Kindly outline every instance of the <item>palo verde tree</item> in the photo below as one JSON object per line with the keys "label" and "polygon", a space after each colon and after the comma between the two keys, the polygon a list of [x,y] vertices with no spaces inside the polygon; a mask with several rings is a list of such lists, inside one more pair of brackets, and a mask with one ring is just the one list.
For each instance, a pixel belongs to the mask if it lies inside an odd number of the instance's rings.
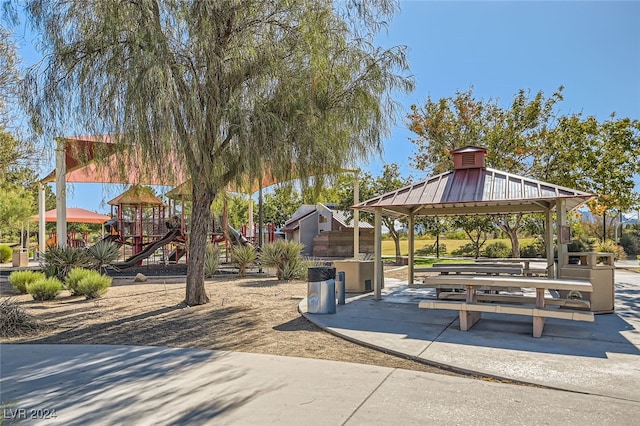
{"label": "palo verde tree", "polygon": [[395,115],[395,104],[390,96],[393,90],[409,91],[414,83],[404,75],[407,69],[403,48],[379,49],[372,44],[373,37],[398,6],[393,0],[351,0],[335,3],[322,0],[142,0],[135,2],[96,0],[81,2],[30,0],[27,13],[40,36],[46,55],[42,66],[27,75],[27,106],[37,130],[51,135],[58,132],[62,124],[71,122],[88,131],[118,135],[118,142],[135,145],[157,169],[173,156],[183,163],[192,182],[192,211],[189,260],[185,302],[191,306],[209,302],[204,286],[204,262],[211,203],[220,189],[244,176],[269,169],[276,179],[285,180],[295,173],[301,177],[327,175],[347,159],[358,160],[380,151],[382,138]]}

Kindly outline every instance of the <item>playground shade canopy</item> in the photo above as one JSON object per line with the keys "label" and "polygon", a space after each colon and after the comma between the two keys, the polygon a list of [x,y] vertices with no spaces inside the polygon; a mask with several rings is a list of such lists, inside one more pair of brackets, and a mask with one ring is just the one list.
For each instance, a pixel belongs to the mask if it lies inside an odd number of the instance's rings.
{"label": "playground shade canopy", "polygon": [[[81,208],[66,208],[67,216],[67,222],[80,223],[101,224],[106,222],[112,218],[106,215],[100,214]],[[45,222],[57,222],[57,209],[53,209],[45,212]],[[39,221],[39,215],[35,215],[30,218],[34,221]]]}

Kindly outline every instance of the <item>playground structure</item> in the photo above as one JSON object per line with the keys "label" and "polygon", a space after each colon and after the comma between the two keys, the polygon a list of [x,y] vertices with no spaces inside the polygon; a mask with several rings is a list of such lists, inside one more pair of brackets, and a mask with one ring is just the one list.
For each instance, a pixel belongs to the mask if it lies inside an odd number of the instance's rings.
{"label": "playground structure", "polygon": [[[40,180],[39,199],[39,246],[45,249],[46,243],[44,212],[45,197],[44,184],[55,183],[56,190],[56,205],[58,212],[56,219],[57,242],[63,246],[67,245],[67,225],[66,188],[67,182],[97,183],[172,186],[176,189],[190,183],[188,176],[177,155],[168,155],[166,163],[161,167],[150,165],[140,168],[141,164],[148,164],[143,153],[133,145],[127,146],[119,135],[99,135],[71,136],[56,138],[57,147],[55,169]],[[164,218],[177,210],[169,204],[169,208],[164,207],[164,211],[159,207],[155,214],[152,208],[151,215],[160,226],[152,230],[146,230],[143,223],[145,214],[132,214],[132,220],[127,220],[124,216],[118,219],[118,241],[131,248],[129,258],[143,252],[151,257],[150,245],[164,241],[169,236],[161,226]],[[227,249],[232,248],[235,241],[228,241],[239,234],[252,244],[272,241],[277,237],[273,225],[266,225],[266,232],[256,229],[253,223],[253,199],[249,205],[249,224],[236,233],[228,229],[220,235],[212,235],[212,242],[224,242]],[[264,170],[260,176],[251,175],[242,177],[240,186],[228,187],[228,191],[248,194],[259,192],[259,203],[262,199],[262,190],[279,182],[269,170]],[[177,261],[183,257],[187,258],[188,220],[182,208],[179,213],[181,220],[181,232],[172,239],[169,243],[184,241],[182,248],[178,247],[165,261]],[[354,235],[357,235],[358,225],[357,211],[354,218]],[[119,209],[112,208],[115,217],[120,215]],[[189,196],[191,191],[187,190],[181,192]],[[357,194],[357,180],[353,194]],[[358,238],[354,243],[357,252]],[[340,172],[356,172],[344,169]]]}
{"label": "playground structure", "polygon": [[171,244],[175,245],[170,252],[166,250],[162,252],[162,260],[177,262],[186,252],[186,234],[184,230],[184,221],[180,221],[175,214],[169,218],[166,204],[154,195],[150,188],[135,185],[107,203],[111,206],[111,219],[105,224],[109,234],[105,239],[109,239],[122,246],[122,253],[126,260],[113,264],[119,268],[125,268],[140,264],[144,260],[155,254],[157,250]]}
{"label": "playground structure", "polygon": [[[188,261],[187,243],[189,232],[189,219],[185,214],[184,199],[180,206],[171,200],[166,204],[152,193],[150,188],[135,185],[107,203],[111,206],[111,219],[104,224],[107,234],[102,240],[113,242],[121,246],[121,256],[124,260],[114,263],[115,267],[122,269],[142,264],[143,260],[151,258],[161,249],[160,262],[177,263],[183,258]],[[209,230],[209,240],[215,244],[224,244],[223,255],[228,262],[230,252],[236,246],[249,246],[254,247],[256,243],[254,238],[246,234],[247,227],[243,226],[242,231],[237,230],[228,224],[224,226],[226,213],[220,218],[214,218]],[[275,227],[270,223],[267,227],[267,241],[272,241],[275,237]]]}

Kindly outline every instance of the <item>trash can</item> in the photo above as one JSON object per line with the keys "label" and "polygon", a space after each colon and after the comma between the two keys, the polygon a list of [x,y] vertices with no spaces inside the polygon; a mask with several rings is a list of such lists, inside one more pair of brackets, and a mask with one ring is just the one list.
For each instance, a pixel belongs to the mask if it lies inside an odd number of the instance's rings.
{"label": "trash can", "polygon": [[336,296],[335,285],[336,269],[331,267],[313,267],[308,269],[308,279],[307,308],[308,313],[325,314],[332,314],[336,312]]}
{"label": "trash can", "polygon": [[[584,299],[590,301],[591,311],[597,314],[602,313],[610,313],[614,312],[615,297],[614,286],[614,255],[610,253],[582,252],[570,252],[565,254],[559,273],[559,278],[576,279],[581,279],[590,281],[593,287],[593,292],[582,295]],[[568,297],[568,291],[560,291],[561,297]]]}
{"label": "trash can", "polygon": [[12,255],[12,266],[15,267],[23,267],[28,266],[28,252],[26,248],[20,248],[18,249],[14,249]]}

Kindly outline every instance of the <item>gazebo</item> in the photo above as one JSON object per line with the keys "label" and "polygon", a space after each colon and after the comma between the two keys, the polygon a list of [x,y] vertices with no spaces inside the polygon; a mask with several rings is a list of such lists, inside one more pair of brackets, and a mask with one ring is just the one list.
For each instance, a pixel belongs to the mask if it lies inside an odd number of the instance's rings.
{"label": "gazebo", "polygon": [[409,251],[408,266],[408,283],[413,283],[414,221],[416,217],[457,216],[474,215],[529,213],[544,213],[546,220],[545,235],[548,277],[555,277],[553,249],[554,226],[553,213],[556,213],[556,230],[558,246],[558,256],[561,260],[566,252],[570,238],[566,224],[568,212],[579,207],[596,195],[485,167],[483,162],[488,150],[482,147],[468,146],[451,152],[455,163],[453,170],[431,177],[427,179],[354,205],[354,209],[375,214],[374,275],[374,298],[380,300],[383,281],[383,271],[381,255],[381,219],[383,215],[400,218],[408,218],[408,247]]}

